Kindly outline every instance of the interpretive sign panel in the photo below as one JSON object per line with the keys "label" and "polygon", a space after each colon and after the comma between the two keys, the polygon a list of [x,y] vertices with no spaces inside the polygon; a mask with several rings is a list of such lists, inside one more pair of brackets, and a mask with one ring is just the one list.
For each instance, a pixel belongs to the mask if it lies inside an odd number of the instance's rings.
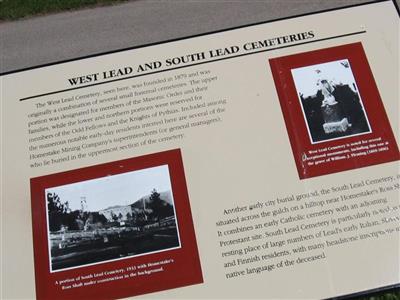
{"label": "interpretive sign panel", "polygon": [[149,299],[324,299],[395,286],[400,284],[399,244],[400,231],[399,114],[399,16],[392,0],[373,3],[258,24],[171,41],[1,74],[2,174],[2,268],[4,298],[72,299],[111,299],[134,296]]}

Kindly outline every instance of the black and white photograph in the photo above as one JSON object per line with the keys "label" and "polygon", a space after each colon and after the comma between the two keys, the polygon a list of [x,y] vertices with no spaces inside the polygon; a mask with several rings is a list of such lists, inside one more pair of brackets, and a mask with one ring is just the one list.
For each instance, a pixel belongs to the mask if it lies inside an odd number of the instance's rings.
{"label": "black and white photograph", "polygon": [[345,59],[292,69],[291,72],[293,77],[310,138],[312,144],[353,136],[371,133],[371,128],[368,119],[351,67],[349,60]]}
{"label": "black and white photograph", "polygon": [[168,165],[158,166],[74,183],[45,189],[50,267],[53,272],[115,260],[150,254],[171,249],[180,248],[180,241],[170,177]]}

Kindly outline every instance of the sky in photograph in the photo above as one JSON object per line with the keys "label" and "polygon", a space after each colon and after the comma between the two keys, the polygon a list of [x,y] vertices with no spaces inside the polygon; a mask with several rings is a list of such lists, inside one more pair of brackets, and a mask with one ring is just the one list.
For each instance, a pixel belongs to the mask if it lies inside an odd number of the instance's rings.
{"label": "sky in photograph", "polygon": [[[291,70],[294,81],[295,81],[296,89],[299,93],[301,93],[306,97],[316,94],[318,90],[317,83],[318,79],[325,79],[337,83],[348,84],[354,91],[353,84],[355,81],[351,68],[349,61],[346,59],[342,60],[330,62],[293,69]],[[342,65],[342,63],[347,63],[349,67],[347,68]],[[321,71],[318,74],[317,70]]]}
{"label": "sky in photograph", "polygon": [[117,205],[128,205],[133,203],[142,197],[150,194],[154,188],[159,192],[172,190],[170,181],[168,165],[164,165],[156,167],[150,168],[100,178],[52,188],[46,189],[46,194],[49,192],[58,194],[62,203],[68,202],[71,210],[76,210],[81,208],[81,198],[85,197],[88,211],[96,211]]}

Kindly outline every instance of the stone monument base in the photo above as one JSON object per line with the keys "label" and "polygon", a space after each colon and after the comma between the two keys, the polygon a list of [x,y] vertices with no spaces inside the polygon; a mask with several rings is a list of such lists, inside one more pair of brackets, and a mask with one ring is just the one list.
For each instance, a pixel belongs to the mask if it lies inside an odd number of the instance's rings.
{"label": "stone monument base", "polygon": [[347,129],[351,127],[351,124],[349,123],[347,118],[343,118],[341,121],[325,123],[323,124],[323,128],[326,134],[337,132],[346,132],[347,130]]}

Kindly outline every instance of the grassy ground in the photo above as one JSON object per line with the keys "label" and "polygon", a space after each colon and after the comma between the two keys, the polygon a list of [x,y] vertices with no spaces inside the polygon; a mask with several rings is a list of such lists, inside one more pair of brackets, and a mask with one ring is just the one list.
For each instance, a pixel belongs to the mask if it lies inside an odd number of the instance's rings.
{"label": "grassy ground", "polygon": [[365,296],[357,298],[353,298],[356,300],[400,300],[400,288],[396,288],[389,292],[385,292],[377,293],[373,295],[369,296]]}
{"label": "grassy ground", "polygon": [[26,17],[50,13],[76,9],[84,7],[88,7],[98,5],[109,5],[115,3],[122,2],[128,0],[0,0],[0,20],[14,20]]}

